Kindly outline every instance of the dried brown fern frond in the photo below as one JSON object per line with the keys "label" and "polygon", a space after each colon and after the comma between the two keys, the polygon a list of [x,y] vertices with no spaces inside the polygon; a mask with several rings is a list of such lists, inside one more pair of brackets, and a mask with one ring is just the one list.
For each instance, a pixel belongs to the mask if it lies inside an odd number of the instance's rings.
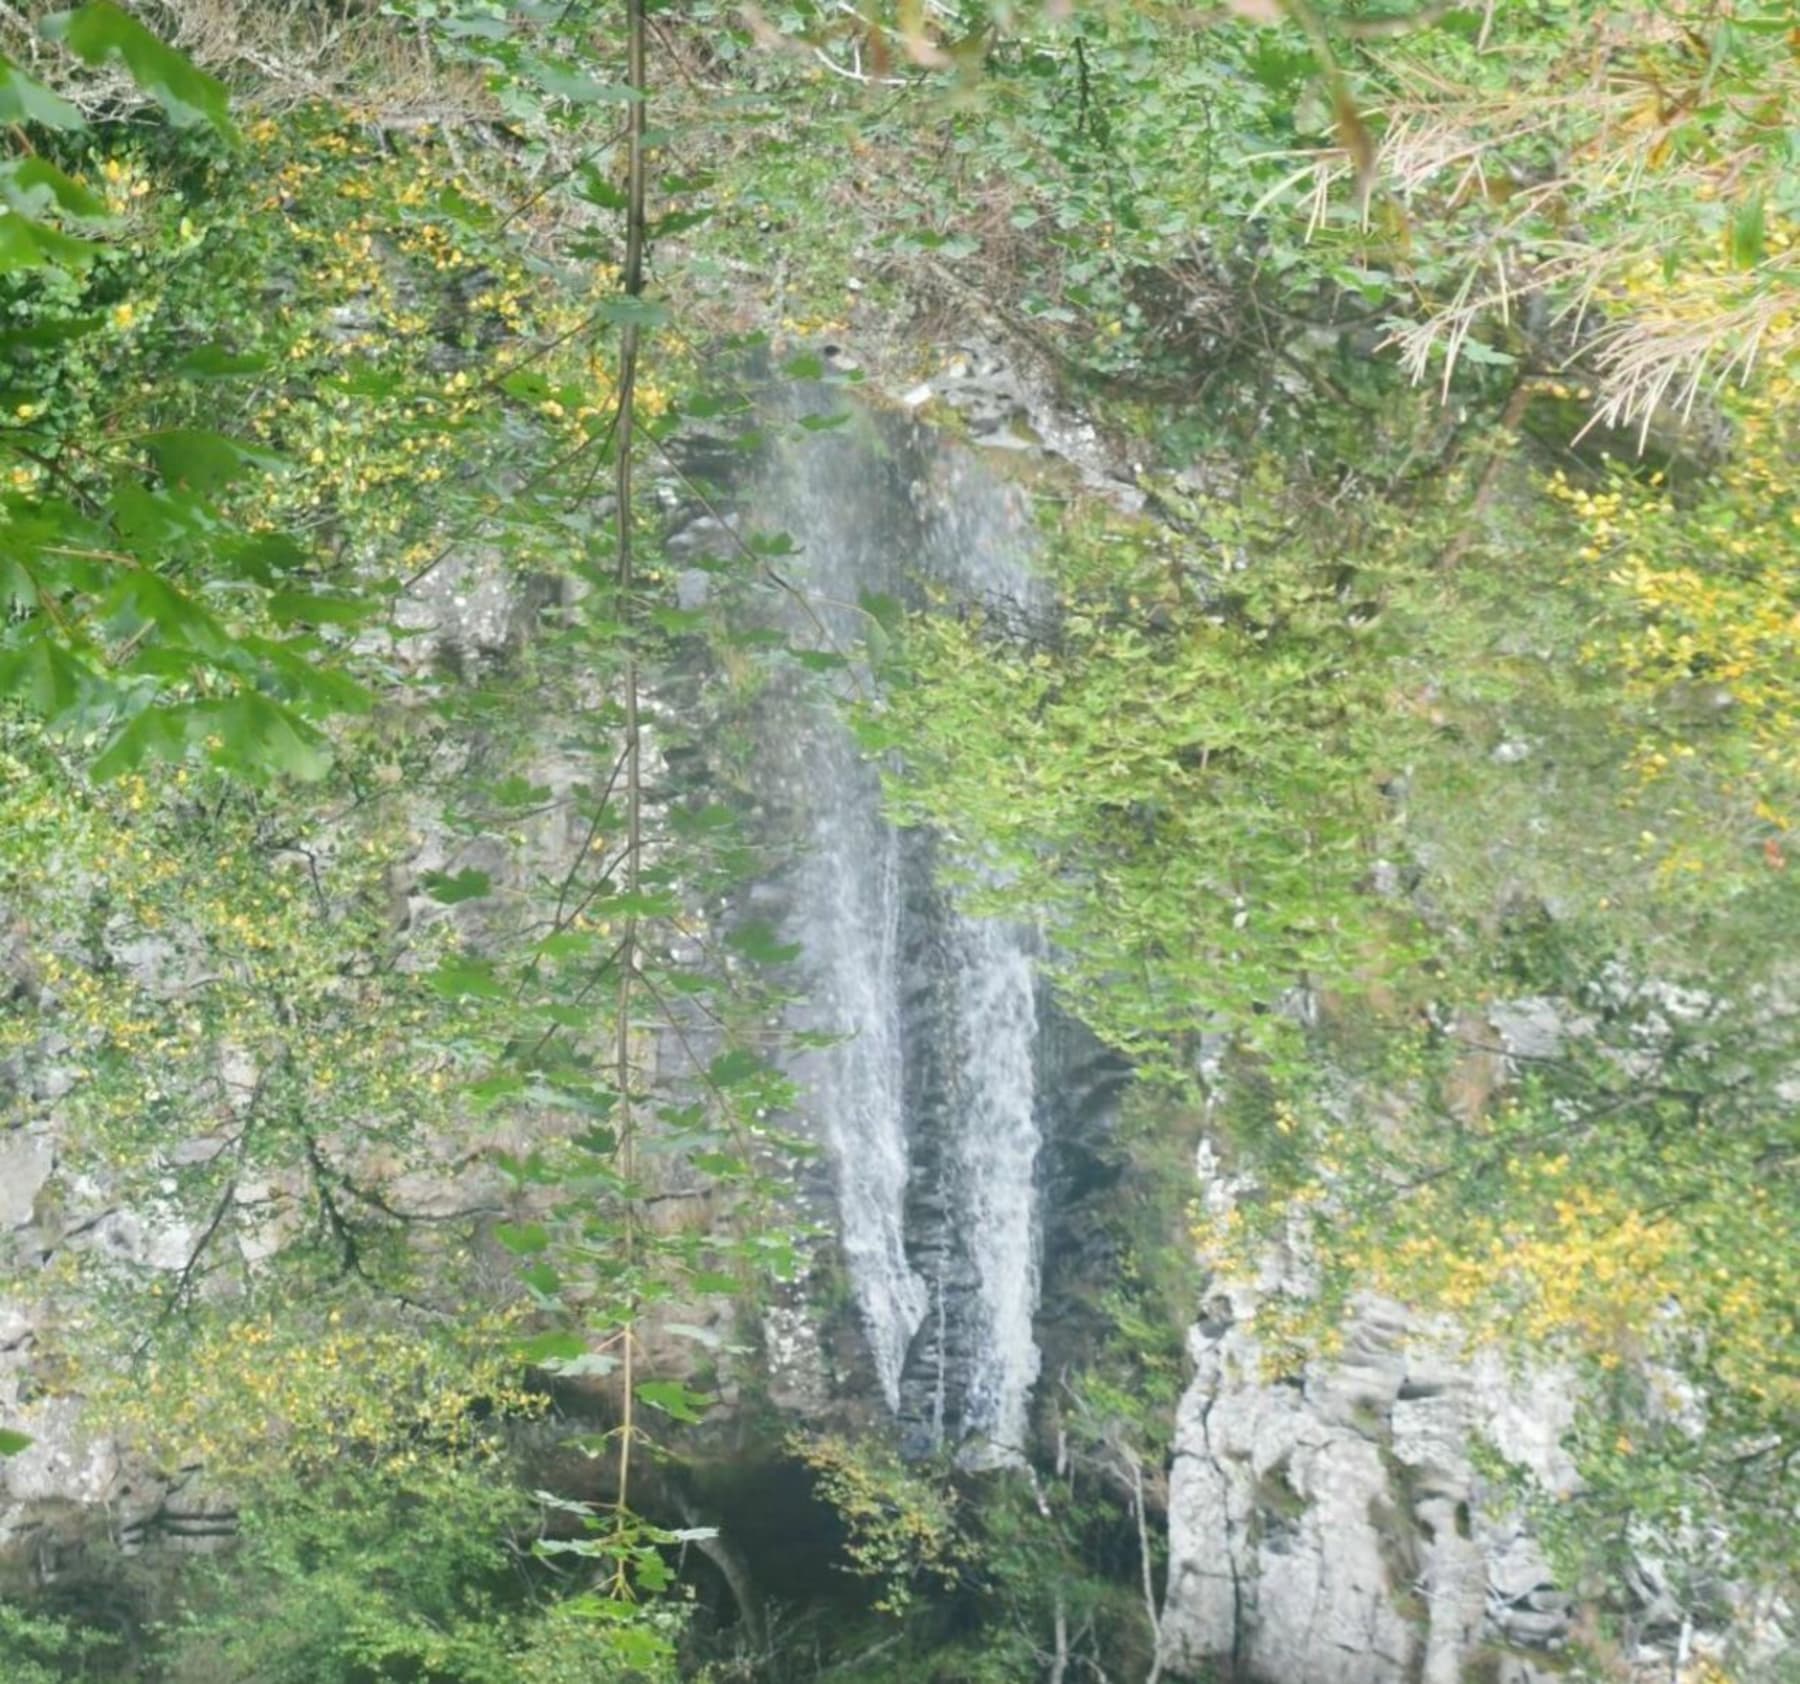
{"label": "dried brown fern frond", "polygon": [[[1287,153],[1293,167],[1256,205],[1256,215],[1285,197],[1311,240],[1346,221],[1332,212],[1359,203],[1361,235],[1374,238],[1386,203],[1386,264],[1412,292],[1408,319],[1387,340],[1413,380],[1441,377],[1445,393],[1460,359],[1479,355],[1481,324],[1533,324],[1529,355],[1539,367],[1578,366],[1600,393],[1592,426],[1648,429],[1653,415],[1692,408],[1702,390],[1749,371],[1761,358],[1798,352],[1796,265],[1783,229],[1762,246],[1762,200],[1773,195],[1786,146],[1767,113],[1800,108],[1800,62],[1773,52],[1755,79],[1721,89],[1678,8],[1646,8],[1641,18],[1602,20],[1566,61],[1506,89],[1457,85],[1437,63],[1396,53],[1374,61],[1388,97],[1367,112],[1380,139],[1376,167],[1382,196],[1371,205],[1360,193],[1353,162],[1335,145]],[[1719,255],[1714,205],[1754,223],[1755,235]],[[1429,267],[1412,256],[1415,247],[1435,259]]]}
{"label": "dried brown fern frond", "polygon": [[1690,285],[1676,299],[1639,308],[1599,331],[1586,349],[1587,360],[1600,376],[1600,397],[1588,427],[1638,426],[1641,449],[1655,414],[1668,407],[1686,419],[1707,383],[1718,389],[1734,378],[1746,381],[1760,361],[1779,365],[1800,359],[1800,261],[1791,256],[1763,270],[1759,285],[1747,295],[1727,284],[1742,277],[1718,277],[1718,286]]}
{"label": "dried brown fern frond", "polygon": [[[388,126],[411,127],[427,122],[455,126],[492,121],[498,113],[480,77],[467,68],[445,62],[422,27],[386,13],[374,0],[143,0],[135,9],[146,25],[229,85],[238,109],[274,116],[320,103],[339,104]],[[38,26],[46,15],[63,8],[67,0],[0,0],[0,44],[79,108],[91,114],[136,108],[145,98],[122,70],[78,68],[46,42]]]}
{"label": "dried brown fern frond", "polygon": [[317,0],[260,0],[248,6],[235,0],[155,0],[150,10],[168,38],[198,61],[230,81],[245,105],[270,115],[321,102],[347,104],[385,123],[406,124],[427,121],[454,125],[491,119],[496,111],[479,78],[465,68],[442,61],[424,28],[383,12],[373,0],[324,5]]}

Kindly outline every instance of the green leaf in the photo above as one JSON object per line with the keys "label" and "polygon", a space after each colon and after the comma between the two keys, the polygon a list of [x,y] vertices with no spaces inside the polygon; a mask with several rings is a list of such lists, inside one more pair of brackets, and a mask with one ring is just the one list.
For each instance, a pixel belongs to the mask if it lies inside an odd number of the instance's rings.
{"label": "green leaf", "polygon": [[600,948],[606,938],[593,931],[579,930],[561,930],[545,937],[537,943],[534,951],[540,956],[551,959],[587,958]]}
{"label": "green leaf", "polygon": [[443,997],[453,1000],[467,998],[503,999],[508,992],[494,973],[493,963],[488,960],[457,957],[444,960],[427,978],[430,986]]}
{"label": "green leaf", "polygon": [[[504,18],[486,17],[459,18],[453,15],[433,18],[433,27],[452,39],[480,39],[503,42],[510,33],[508,23]],[[430,16],[429,12],[422,15]]]}
{"label": "green leaf", "polygon": [[649,231],[652,238],[666,238],[689,230],[710,220],[714,212],[708,208],[698,208],[691,210],[668,213],[651,223]]}
{"label": "green leaf", "polygon": [[118,731],[90,767],[91,776],[102,781],[136,768],[151,758],[172,761],[180,759],[190,747],[190,710],[152,706],[139,713]]}
{"label": "green leaf", "polygon": [[741,1085],[767,1073],[768,1067],[760,1058],[744,1049],[734,1049],[713,1059],[708,1067],[708,1078],[717,1086],[723,1088]]}
{"label": "green leaf", "polygon": [[489,787],[488,794],[497,805],[513,808],[533,806],[548,801],[552,793],[547,785],[534,784],[517,774],[512,774]]}
{"label": "green leaf", "polygon": [[851,418],[850,412],[843,411],[824,415],[813,414],[803,415],[798,418],[799,427],[810,432],[820,432],[837,428],[847,423]]}
{"label": "green leaf", "polygon": [[675,809],[668,814],[670,825],[681,835],[694,835],[715,832],[733,827],[737,817],[729,806],[714,802],[697,809]]}
{"label": "green leaf", "polygon": [[648,331],[668,322],[669,312],[665,305],[645,298],[622,295],[604,301],[598,308],[597,313],[601,319],[613,325],[623,327],[629,326]]}
{"label": "green leaf", "polygon": [[628,201],[624,192],[596,168],[590,164],[579,172],[578,196],[602,209],[621,212],[628,208]]}
{"label": "green leaf", "polygon": [[[590,1377],[603,1378],[618,1369],[618,1359],[606,1352],[586,1352],[581,1355],[567,1360],[557,1360],[549,1364],[557,1374],[567,1377]],[[580,1448],[579,1440],[590,1435],[578,1435],[567,1441],[571,1448]],[[604,1444],[605,1435],[591,1435],[599,1443]]]}
{"label": "green leaf", "polygon": [[214,552],[237,574],[266,586],[273,584],[277,575],[300,572],[307,568],[311,559],[307,550],[291,537],[278,531],[252,534],[226,534]]}
{"label": "green leaf", "polygon": [[165,551],[185,552],[194,547],[209,546],[218,523],[200,502],[186,494],[155,490],[126,479],[113,488],[111,519],[125,546],[148,561],[160,560]]}
{"label": "green leaf", "polygon": [[42,321],[0,332],[0,351],[9,351],[17,346],[37,349],[65,344],[99,330],[105,324],[105,317],[99,313],[88,313],[58,320]]}
{"label": "green leaf", "polygon": [[754,962],[762,964],[782,964],[797,958],[802,950],[798,944],[786,944],[779,941],[772,926],[764,920],[748,920],[726,936],[728,944]]}
{"label": "green leaf", "polygon": [[509,1250],[519,1255],[534,1255],[547,1251],[549,1244],[549,1237],[545,1228],[536,1222],[517,1225],[502,1223],[496,1225],[493,1231],[496,1239]]}
{"label": "green leaf", "polygon": [[297,591],[275,591],[268,597],[266,605],[270,615],[278,624],[345,625],[360,624],[376,611],[379,605],[368,598]]}
{"label": "green leaf", "polygon": [[602,84],[577,70],[542,59],[534,59],[527,65],[527,74],[546,93],[574,104],[602,104],[627,105],[640,101],[643,94],[625,84]]}
{"label": "green leaf", "polygon": [[521,1342],[518,1348],[523,1361],[536,1364],[553,1363],[559,1364],[577,1361],[586,1354],[586,1346],[580,1335],[567,1331],[554,1331],[534,1336]]}
{"label": "green leaf", "polygon": [[144,442],[164,479],[173,487],[184,488],[206,496],[250,472],[280,466],[280,458],[274,454],[212,432],[183,428],[150,434]]}
{"label": "green leaf", "polygon": [[0,1456],[13,1456],[22,1452],[34,1442],[30,1436],[14,1429],[0,1428]]}
{"label": "green leaf", "polygon": [[1764,255],[1766,232],[1765,200],[1759,194],[1737,209],[1730,226],[1730,257],[1735,268],[1742,269],[1754,268]]}
{"label": "green leaf", "polygon": [[78,109],[22,72],[10,60],[0,55],[0,123],[8,124],[36,122],[47,127],[71,130],[85,128],[85,122]]}
{"label": "green leaf", "polygon": [[700,1269],[692,1272],[687,1278],[687,1284],[693,1291],[705,1295],[721,1295],[734,1296],[742,1290],[743,1283],[736,1278],[717,1271]]}
{"label": "green leaf", "polygon": [[256,693],[244,692],[225,701],[196,706],[195,716],[219,740],[213,754],[216,762],[254,775],[275,773],[310,782],[324,776],[332,760],[324,737],[282,704]]}
{"label": "green leaf", "polygon": [[425,873],[421,881],[430,897],[447,906],[485,897],[492,891],[491,877],[487,873],[471,868],[466,868],[453,875],[434,871]]}
{"label": "green leaf", "polygon": [[507,374],[499,380],[500,389],[508,395],[529,403],[540,402],[551,396],[553,389],[549,380],[539,371],[528,369],[520,369]]}
{"label": "green leaf", "polygon": [[325,389],[339,392],[349,396],[380,398],[389,397],[400,388],[401,378],[396,372],[363,362],[354,365],[350,371],[337,378],[321,377],[321,384]]}
{"label": "green leaf", "polygon": [[44,159],[31,156],[0,165],[0,196],[15,210],[28,216],[35,216],[53,208],[65,215],[92,220],[105,220],[109,214],[104,200]]}
{"label": "green leaf", "polygon": [[555,1299],[560,1292],[561,1280],[556,1270],[547,1263],[541,1261],[530,1265],[520,1271],[520,1277],[530,1289],[545,1299]]}
{"label": "green leaf", "polygon": [[186,378],[201,380],[223,379],[263,372],[271,366],[273,360],[266,355],[233,353],[221,345],[213,344],[199,347],[187,353],[174,364],[174,372]]}
{"label": "green leaf", "polygon": [[648,918],[663,918],[671,916],[678,910],[678,902],[674,894],[645,892],[622,892],[604,898],[597,903],[597,909],[603,911],[607,917],[632,916]]}
{"label": "green leaf", "polygon": [[231,652],[237,645],[210,614],[150,568],[126,568],[106,598],[101,609],[114,632],[128,636],[151,624],[170,641],[217,658]]}
{"label": "green leaf", "polygon": [[94,674],[63,647],[41,635],[33,638],[22,648],[0,655],[0,696],[13,696],[48,721],[55,721],[72,712],[94,685]]}
{"label": "green leaf", "polygon": [[374,697],[368,689],[331,664],[307,657],[314,646],[311,639],[297,638],[286,644],[261,638],[246,636],[239,641],[239,650],[244,658],[234,664],[254,680],[257,686],[287,700],[324,713],[366,713],[372,708]]}
{"label": "green leaf", "polygon": [[1511,366],[1518,360],[1512,353],[1493,347],[1473,338],[1464,339],[1457,351],[1459,358],[1471,364],[1483,366]]}
{"label": "green leaf", "polygon": [[865,592],[859,594],[858,602],[861,609],[885,631],[892,635],[898,635],[904,619],[904,608],[897,598],[883,593]]}
{"label": "green leaf", "polygon": [[527,1091],[527,1097],[535,1103],[553,1108],[574,1111],[582,1115],[599,1118],[610,1116],[617,1104],[617,1094],[610,1089],[579,1084],[543,1082],[533,1084]]}
{"label": "green leaf", "polygon": [[721,1153],[697,1153],[690,1160],[696,1169],[707,1175],[726,1180],[739,1178],[748,1173],[749,1167],[740,1157]]}
{"label": "green leaf", "polygon": [[79,239],[13,212],[0,215],[0,273],[30,268],[51,267],[70,269],[83,267],[92,261],[102,248],[95,242]]}
{"label": "green leaf", "polygon": [[89,65],[100,66],[115,58],[121,61],[138,86],[161,104],[172,122],[182,127],[206,123],[226,139],[235,139],[226,90],[221,82],[201,70],[110,0],[92,0],[76,9],[44,18],[40,26],[45,36],[60,41]]}
{"label": "green leaf", "polygon": [[478,1110],[488,1110],[503,1100],[514,1096],[523,1089],[523,1078],[515,1073],[504,1070],[469,1083],[464,1090]]}
{"label": "green leaf", "polygon": [[650,618],[659,629],[673,635],[681,635],[705,625],[707,616],[701,610],[684,610],[667,607],[658,607],[651,610]]}
{"label": "green leaf", "polygon": [[16,556],[0,554],[0,616],[30,613],[40,606],[39,587],[30,567]]}
{"label": "green leaf", "polygon": [[639,1401],[685,1423],[700,1423],[703,1419],[702,1412],[710,1400],[699,1394],[691,1392],[682,1382],[653,1380],[639,1383],[634,1390]]}

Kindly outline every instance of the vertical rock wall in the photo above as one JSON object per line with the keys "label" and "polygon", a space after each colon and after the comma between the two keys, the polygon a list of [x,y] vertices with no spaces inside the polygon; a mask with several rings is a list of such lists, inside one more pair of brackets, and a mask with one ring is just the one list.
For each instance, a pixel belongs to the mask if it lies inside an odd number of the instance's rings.
{"label": "vertical rock wall", "polygon": [[1189,1337],[1195,1375],[1179,1409],[1171,1483],[1169,1580],[1163,1632],[1165,1660],[1174,1676],[1200,1676],[1206,1670],[1282,1684],[1457,1684],[1485,1660],[1495,1676],[1526,1684],[1569,1635],[1569,1599],[1556,1589],[1543,1555],[1476,1472],[1470,1449],[1477,1434],[1528,1464],[1553,1490],[1574,1478],[1556,1443],[1572,1409],[1572,1392],[1555,1373],[1516,1379],[1491,1357],[1462,1362],[1421,1336],[1398,1305],[1365,1299],[1343,1330],[1340,1353],[1295,1375],[1271,1375],[1249,1320],[1253,1293],[1220,1293]]}
{"label": "vertical rock wall", "polygon": [[[1168,1576],[1160,1642],[1165,1677],[1279,1684],[1542,1684],[1566,1674],[1586,1622],[1510,1492],[1480,1472],[1478,1446],[1487,1446],[1552,1498],[1578,1494],[1581,1476],[1563,1445],[1584,1403],[1579,1376],[1552,1363],[1519,1361],[1491,1348],[1471,1350],[1446,1323],[1428,1325],[1396,1304],[1370,1295],[1352,1304],[1333,1353],[1291,1373],[1274,1368],[1254,1324],[1259,1304],[1307,1294],[1309,1272],[1299,1247],[1274,1247],[1255,1282],[1219,1283],[1188,1334],[1193,1377],[1179,1405],[1170,1478]],[[1680,1606],[1657,1562],[1639,1553],[1606,1599],[1633,1614],[1606,1674],[1680,1683],[1690,1661],[1733,1653],[1760,1679],[1788,1653],[1792,1612],[1725,1585],[1709,1622]],[[1203,1143],[1199,1163],[1202,1202],[1218,1212],[1241,1192]]]}

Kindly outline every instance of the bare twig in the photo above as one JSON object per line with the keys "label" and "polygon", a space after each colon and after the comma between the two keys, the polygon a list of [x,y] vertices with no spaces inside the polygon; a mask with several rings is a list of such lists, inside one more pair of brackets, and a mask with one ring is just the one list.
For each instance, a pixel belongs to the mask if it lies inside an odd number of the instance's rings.
{"label": "bare twig", "polygon": [[1053,1639],[1054,1647],[1051,1664],[1046,1684],[1062,1684],[1066,1676],[1069,1658],[1069,1646],[1066,1609],[1063,1594],[1060,1585],[1055,1592],[1053,1612]]}
{"label": "bare twig", "polygon": [[1154,1650],[1152,1664],[1144,1684],[1158,1684],[1163,1664],[1162,1628],[1155,1590],[1151,1549],[1149,1541],[1141,1459],[1127,1446],[1120,1453],[1128,1468],[1132,1486],[1134,1518],[1137,1526],[1143,1594]]}
{"label": "bare twig", "polygon": [[[636,1114],[631,1046],[631,1014],[640,935],[637,899],[642,879],[643,795],[638,652],[634,645],[633,461],[635,392],[641,328],[634,312],[621,327],[615,437],[616,582],[619,614],[625,625],[624,709],[625,891],[629,899],[619,958],[614,1056],[619,1123],[619,1165],[626,1192],[622,1235],[625,1265],[631,1269],[638,1238],[633,1200],[635,1193]],[[646,234],[646,110],[648,101],[646,0],[627,0],[628,82],[634,96],[628,120],[628,158],[625,259],[620,283],[627,300],[643,296]],[[621,1408],[615,1513],[616,1533],[622,1536],[629,1524],[630,1483],[635,1424],[636,1297],[627,1302],[621,1353]],[[621,1551],[615,1567],[614,1588],[628,1594],[627,1560]]]}

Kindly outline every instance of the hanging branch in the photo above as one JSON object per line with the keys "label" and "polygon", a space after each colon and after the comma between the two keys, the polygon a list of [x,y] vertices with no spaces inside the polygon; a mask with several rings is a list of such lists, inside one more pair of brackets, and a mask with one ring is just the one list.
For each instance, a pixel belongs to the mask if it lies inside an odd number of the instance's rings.
{"label": "hanging branch", "polygon": [[[641,881],[643,804],[638,653],[635,644],[632,463],[635,390],[640,329],[635,310],[628,304],[621,327],[617,395],[615,491],[617,613],[625,628],[624,707],[625,711],[624,788],[626,811],[624,886],[628,906],[619,959],[614,1059],[619,1111],[619,1163],[626,1190],[623,1241],[627,1271],[634,1265],[637,1237],[632,1187],[635,1174],[635,1115],[632,1092],[631,1013],[640,942],[638,902]],[[645,151],[647,88],[646,49],[646,0],[626,0],[628,31],[627,79],[632,98],[628,124],[628,176],[626,190],[626,247],[621,287],[628,302],[640,299],[643,291],[646,180]],[[634,1402],[637,1303],[634,1290],[626,1302],[621,1355],[622,1400],[614,1533],[622,1534],[628,1525],[631,1463],[635,1427]],[[625,1589],[625,1555],[619,1554],[615,1584]]]}
{"label": "hanging branch", "polygon": [[1162,1625],[1155,1589],[1153,1563],[1147,1523],[1142,1463],[1134,1449],[1123,1447],[1120,1454],[1131,1479],[1133,1507],[1137,1529],[1143,1594],[1153,1647],[1153,1659],[1145,1684],[1158,1684],[1164,1659]]}

